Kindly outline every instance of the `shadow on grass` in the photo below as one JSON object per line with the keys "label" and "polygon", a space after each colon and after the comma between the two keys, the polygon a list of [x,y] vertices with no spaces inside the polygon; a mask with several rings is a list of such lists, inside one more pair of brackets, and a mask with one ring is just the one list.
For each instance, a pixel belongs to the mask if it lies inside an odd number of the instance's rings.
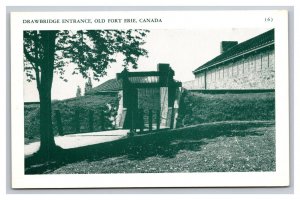
{"label": "shadow on grass", "polygon": [[38,174],[47,173],[52,171],[67,164],[84,161],[90,162],[115,157],[126,156],[131,160],[142,160],[152,156],[158,156],[172,158],[176,156],[180,150],[196,151],[200,151],[202,147],[208,143],[202,140],[205,139],[212,139],[218,137],[232,137],[259,136],[263,134],[262,132],[258,132],[256,128],[263,127],[274,126],[274,122],[220,122],[216,123],[203,124],[165,131],[158,132],[154,134],[139,135],[125,138],[115,141],[93,145],[70,149],[64,149],[59,151],[52,161],[51,161],[46,164],[41,162],[38,155],[34,155],[25,159],[25,174]]}

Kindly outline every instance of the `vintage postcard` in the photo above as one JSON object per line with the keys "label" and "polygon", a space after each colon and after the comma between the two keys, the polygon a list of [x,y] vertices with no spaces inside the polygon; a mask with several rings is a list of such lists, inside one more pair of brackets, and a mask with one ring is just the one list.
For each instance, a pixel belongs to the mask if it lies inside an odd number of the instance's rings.
{"label": "vintage postcard", "polygon": [[289,180],[288,47],[288,12],[284,10],[238,11],[142,11],[120,12],[11,12],[11,59],[12,151],[12,188],[93,188],[136,187],[234,187],[289,186]]}

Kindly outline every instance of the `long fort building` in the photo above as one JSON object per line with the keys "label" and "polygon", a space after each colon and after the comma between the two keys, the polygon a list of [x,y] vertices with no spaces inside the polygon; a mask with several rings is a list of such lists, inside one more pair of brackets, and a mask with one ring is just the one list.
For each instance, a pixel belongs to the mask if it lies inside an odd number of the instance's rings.
{"label": "long fort building", "polygon": [[239,44],[235,41],[222,41],[220,47],[220,55],[212,59],[194,70],[195,80],[183,83],[184,88],[192,90],[236,90],[267,89],[275,89],[275,71],[274,38],[274,28]]}

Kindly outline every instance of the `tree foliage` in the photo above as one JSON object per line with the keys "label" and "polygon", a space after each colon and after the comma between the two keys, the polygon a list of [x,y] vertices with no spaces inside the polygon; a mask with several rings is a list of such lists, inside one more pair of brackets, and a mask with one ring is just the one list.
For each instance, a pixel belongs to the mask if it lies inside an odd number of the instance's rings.
{"label": "tree foliage", "polygon": [[[144,39],[149,30],[79,30],[75,31],[63,30],[61,31],[56,31],[55,50],[54,72],[58,74],[61,79],[67,81],[64,76],[67,66],[71,63],[75,63],[76,67],[72,74],[81,74],[85,78],[90,76],[89,72],[93,73],[93,78],[97,80],[106,74],[106,70],[112,63],[116,62],[115,55],[119,53],[124,55],[123,62],[123,66],[127,68],[130,67],[137,68],[137,61],[140,56],[147,56],[147,50],[141,47],[145,43]],[[47,40],[47,38],[43,38],[42,31],[24,31],[24,68],[28,81],[36,80],[39,82],[41,70],[41,60],[45,57],[44,52],[43,40]]]}

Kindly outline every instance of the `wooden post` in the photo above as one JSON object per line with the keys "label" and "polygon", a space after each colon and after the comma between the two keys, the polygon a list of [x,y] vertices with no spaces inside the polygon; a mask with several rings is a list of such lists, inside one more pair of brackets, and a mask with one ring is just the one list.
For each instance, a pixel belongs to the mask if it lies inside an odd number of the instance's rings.
{"label": "wooden post", "polygon": [[138,115],[139,119],[138,118],[139,124],[140,132],[141,134],[144,130],[144,113],[143,109],[139,109]]}
{"label": "wooden post", "polygon": [[135,124],[134,113],[135,115],[133,108],[132,110],[131,108],[129,113],[131,118],[130,121],[130,131],[131,133],[135,132],[135,127],[136,129]]}
{"label": "wooden post", "polygon": [[172,119],[171,120],[172,116],[172,107],[168,107],[167,119],[166,123],[167,121],[166,126],[170,128],[171,128],[171,125],[172,121],[171,123]]}
{"label": "wooden post", "polygon": [[76,133],[80,133],[80,121],[79,114],[79,110],[77,110],[79,109],[75,110],[75,115],[74,124]]}
{"label": "wooden post", "polygon": [[175,118],[174,111],[174,107],[172,107],[171,113],[172,111],[171,116],[170,130],[171,129],[175,128],[174,127],[174,116]]}
{"label": "wooden post", "polygon": [[61,136],[65,134],[63,134],[63,129],[62,124],[60,111],[59,110],[55,110],[55,116],[57,124],[59,136],[60,134]]}
{"label": "wooden post", "polygon": [[152,116],[153,114],[151,108],[149,111],[149,118],[148,116],[149,124],[149,131],[152,131]]}
{"label": "wooden post", "polygon": [[101,130],[104,131],[105,129],[105,121],[104,112],[102,109],[100,112],[100,116]]}
{"label": "wooden post", "polygon": [[88,116],[89,122],[89,132],[93,132],[94,130],[94,111],[93,110],[89,110],[89,118]]}
{"label": "wooden post", "polygon": [[161,129],[160,128],[160,111],[157,111],[156,116],[157,130]]}

